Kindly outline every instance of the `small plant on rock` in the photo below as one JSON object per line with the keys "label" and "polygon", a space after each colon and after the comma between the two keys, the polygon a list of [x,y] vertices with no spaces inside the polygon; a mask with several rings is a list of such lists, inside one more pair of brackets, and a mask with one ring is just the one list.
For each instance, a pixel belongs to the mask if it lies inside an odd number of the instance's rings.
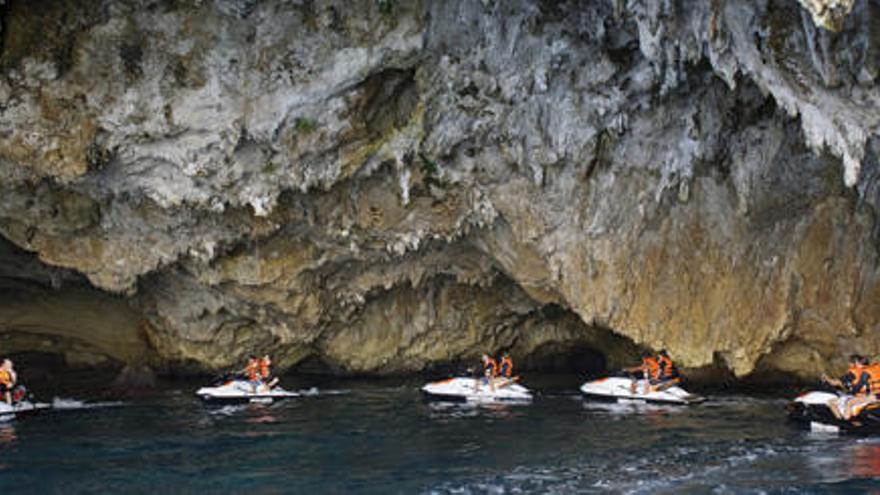
{"label": "small plant on rock", "polygon": [[394,4],[394,0],[377,0],[377,5],[380,13],[384,15],[391,15],[393,10]]}
{"label": "small plant on rock", "polygon": [[306,117],[298,117],[295,121],[295,127],[298,132],[304,134],[309,134],[315,131],[318,127],[318,123],[316,120]]}

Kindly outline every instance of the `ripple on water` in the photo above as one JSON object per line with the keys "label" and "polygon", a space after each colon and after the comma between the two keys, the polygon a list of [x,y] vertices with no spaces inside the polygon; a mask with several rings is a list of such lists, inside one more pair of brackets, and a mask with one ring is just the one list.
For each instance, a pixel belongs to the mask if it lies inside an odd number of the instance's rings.
{"label": "ripple on water", "polygon": [[[578,493],[598,491],[611,491],[627,493],[647,493],[655,490],[686,491],[698,493],[714,490],[726,491],[731,486],[743,486],[737,473],[740,468],[758,465],[778,457],[795,457],[809,453],[809,449],[781,441],[766,442],[722,442],[700,445],[655,447],[638,455],[625,456],[608,453],[604,455],[585,455],[566,463],[550,466],[519,466],[507,473],[475,479],[442,483],[425,491],[429,493],[529,493],[533,492]],[[769,470],[763,473],[749,473],[750,479],[756,486],[770,485],[780,480],[776,473]]]}

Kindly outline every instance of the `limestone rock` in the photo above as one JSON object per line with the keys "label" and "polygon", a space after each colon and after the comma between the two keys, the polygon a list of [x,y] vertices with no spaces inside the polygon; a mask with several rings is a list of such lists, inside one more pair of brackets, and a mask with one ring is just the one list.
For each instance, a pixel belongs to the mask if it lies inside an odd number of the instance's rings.
{"label": "limestone rock", "polygon": [[[761,0],[679,3],[660,0],[608,1],[468,0],[392,2],[323,0],[311,2],[105,0],[38,2],[11,0],[0,4],[0,234],[23,251],[1,277],[12,288],[27,280],[33,294],[0,307],[0,337],[18,339],[9,349],[45,348],[75,359],[157,364],[174,370],[236,366],[247,353],[271,351],[282,368],[312,361],[339,373],[396,373],[469,360],[486,351],[510,350],[534,367],[557,355],[596,351],[613,367],[632,359],[639,347],[666,348],[684,367],[725,367],[739,376],[766,369],[808,377],[837,367],[848,352],[880,353],[876,209],[880,198],[877,137],[880,130],[878,15],[875,1],[768,2]],[[112,308],[102,315],[83,309],[94,306]]]}
{"label": "limestone rock", "polygon": [[801,4],[810,14],[813,20],[817,25],[830,30],[837,31],[843,23],[846,17],[851,11],[855,3],[855,0],[799,0]]}

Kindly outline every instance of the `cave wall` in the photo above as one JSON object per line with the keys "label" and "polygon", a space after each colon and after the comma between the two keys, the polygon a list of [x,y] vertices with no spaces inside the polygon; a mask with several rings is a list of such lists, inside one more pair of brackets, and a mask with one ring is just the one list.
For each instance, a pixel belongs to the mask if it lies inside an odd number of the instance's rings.
{"label": "cave wall", "polygon": [[149,341],[146,330],[147,322],[140,313],[132,308],[127,300],[94,288],[79,274],[70,270],[49,266],[40,262],[34,255],[0,239],[0,355],[6,356],[22,353],[36,353],[60,356],[68,365],[82,367],[106,367],[117,368],[126,364],[154,365],[161,362]]}
{"label": "cave wall", "polygon": [[[880,50],[878,2],[802,2],[758,0],[686,3],[670,1],[419,1],[89,0],[84,2],[10,0],[2,4],[0,70],[0,235],[37,258],[29,272],[63,268],[97,301],[113,301],[128,321],[115,336],[83,323],[73,333],[36,321],[29,332],[81,344],[108,359],[215,368],[232,365],[251,352],[273,351],[285,367],[316,358],[340,373],[396,373],[508,349],[526,358],[553,348],[594,347],[614,366],[631,358],[638,347],[667,348],[684,367],[724,366],[740,377],[760,368],[811,376],[836,367],[848,352],[880,353],[876,209]],[[52,298],[75,297],[61,285],[29,299],[46,314],[66,307]],[[0,335],[12,335],[14,318],[0,311]],[[7,307],[27,308],[10,296]],[[112,339],[128,342],[118,353]]]}

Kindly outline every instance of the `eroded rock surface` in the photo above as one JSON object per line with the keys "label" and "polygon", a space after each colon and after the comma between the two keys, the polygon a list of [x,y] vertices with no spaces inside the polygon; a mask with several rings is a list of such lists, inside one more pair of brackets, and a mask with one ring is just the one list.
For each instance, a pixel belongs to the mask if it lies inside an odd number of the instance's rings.
{"label": "eroded rock surface", "polygon": [[[284,367],[315,359],[338,372],[389,373],[416,370],[507,348],[523,359],[579,347],[595,349],[614,366],[632,357],[638,346],[668,349],[684,367],[724,366],[741,376],[763,369],[811,376],[839,364],[846,352],[880,353],[876,209],[880,120],[880,19],[877,2],[715,1],[711,2],[467,0],[428,2],[383,0],[288,2],[232,1],[8,1],[3,6],[0,101],[0,234],[40,259],[28,278],[53,268],[81,274],[107,298],[125,303],[134,330],[108,335],[84,321],[78,341],[110,359],[218,368],[238,363],[247,352],[272,350]],[[0,312],[0,332],[58,337],[65,332],[32,322],[26,331]],[[113,339],[148,343],[117,353]]]}

